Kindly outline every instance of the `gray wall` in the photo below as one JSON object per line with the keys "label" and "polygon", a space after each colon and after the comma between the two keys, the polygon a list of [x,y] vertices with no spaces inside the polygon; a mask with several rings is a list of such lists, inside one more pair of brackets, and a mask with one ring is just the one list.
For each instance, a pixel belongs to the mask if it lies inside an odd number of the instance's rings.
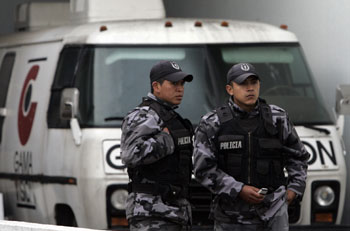
{"label": "gray wall", "polygon": [[[324,99],[329,109],[333,108],[335,103],[335,88],[337,84],[345,83],[350,85],[350,66],[348,63],[350,60],[350,31],[348,27],[350,24],[350,0],[288,0],[188,0],[164,0],[167,14],[168,17],[183,17],[235,19],[266,22],[278,26],[281,24],[287,24],[290,31],[296,33],[303,47],[311,69],[318,82],[320,88]],[[30,1],[28,0],[0,0],[0,35],[12,32],[15,6],[19,3]],[[349,155],[345,158],[350,172],[350,116],[347,116],[346,121],[344,139]],[[350,214],[350,177],[348,178],[347,201],[345,207],[345,214]],[[344,223],[350,224],[350,220],[343,219]],[[40,0],[47,2],[56,0]]]}
{"label": "gray wall", "polygon": [[[14,25],[16,6],[21,3],[29,2],[32,0],[1,0],[0,3],[0,35],[4,34],[11,33],[14,31]],[[35,0],[33,1],[40,2],[69,2],[69,0]]]}

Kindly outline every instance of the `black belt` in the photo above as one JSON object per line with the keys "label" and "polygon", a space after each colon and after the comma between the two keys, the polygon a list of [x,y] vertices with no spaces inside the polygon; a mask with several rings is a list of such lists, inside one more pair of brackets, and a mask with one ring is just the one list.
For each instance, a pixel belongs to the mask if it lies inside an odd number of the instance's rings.
{"label": "black belt", "polygon": [[155,195],[159,194],[158,186],[157,188],[156,186],[155,188],[156,184],[140,183],[136,183],[130,182],[128,185],[129,194],[131,192],[147,193],[150,194]]}
{"label": "black belt", "polygon": [[150,183],[136,183],[130,182],[128,185],[128,189],[129,193],[133,192],[144,193],[155,195],[157,195],[174,198],[188,198],[188,188],[184,188],[180,186],[170,185],[171,184],[164,185],[166,184]]}

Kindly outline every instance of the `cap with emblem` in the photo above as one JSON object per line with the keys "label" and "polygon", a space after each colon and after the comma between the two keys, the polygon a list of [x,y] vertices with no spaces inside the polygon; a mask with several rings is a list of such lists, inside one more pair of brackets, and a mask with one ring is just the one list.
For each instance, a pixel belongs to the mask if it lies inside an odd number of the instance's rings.
{"label": "cap with emblem", "polygon": [[161,61],[159,62],[153,66],[150,72],[150,77],[151,83],[158,80],[163,78],[164,79],[172,82],[176,82],[183,79],[185,81],[190,82],[193,80],[193,76],[182,71],[180,67],[176,62],[170,61]]}
{"label": "cap with emblem", "polygon": [[227,84],[228,84],[232,81],[233,81],[238,84],[240,84],[244,82],[247,78],[251,76],[255,76],[259,79],[260,79],[259,76],[256,71],[254,66],[252,64],[248,63],[238,63],[240,64],[233,65],[229,71],[228,70],[227,79]]}

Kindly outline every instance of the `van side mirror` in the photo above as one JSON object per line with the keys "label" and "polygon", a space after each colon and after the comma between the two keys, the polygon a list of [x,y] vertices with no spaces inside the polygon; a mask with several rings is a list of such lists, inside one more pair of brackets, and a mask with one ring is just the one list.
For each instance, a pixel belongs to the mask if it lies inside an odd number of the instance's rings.
{"label": "van side mirror", "polygon": [[338,115],[350,115],[350,85],[339,85],[336,90],[336,105],[335,110]]}
{"label": "van side mirror", "polygon": [[76,88],[64,88],[62,92],[60,104],[60,115],[61,119],[66,120],[70,120],[70,126],[75,144],[78,146],[81,144],[82,134],[77,118],[79,105],[79,90]]}
{"label": "van side mirror", "polygon": [[64,90],[63,88],[60,104],[60,115],[61,119],[65,120],[69,120],[76,117],[78,113],[79,103],[79,90],[76,88],[65,88]]}

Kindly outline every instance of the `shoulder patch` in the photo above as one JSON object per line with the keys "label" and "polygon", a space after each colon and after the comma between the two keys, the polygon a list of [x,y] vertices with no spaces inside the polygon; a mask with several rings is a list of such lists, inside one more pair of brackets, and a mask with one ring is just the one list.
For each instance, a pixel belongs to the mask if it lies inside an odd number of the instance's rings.
{"label": "shoulder patch", "polygon": [[158,116],[154,110],[153,110],[148,106],[144,106],[140,107],[136,107],[132,110],[130,111],[126,117],[129,121],[131,124],[131,121],[136,120],[140,120],[140,118],[144,118],[141,120],[145,120],[150,117],[154,117],[156,121],[159,119]]}
{"label": "shoulder patch", "polygon": [[285,113],[286,111],[280,107],[275,105],[269,105],[271,109],[271,111],[273,114],[276,113]]}
{"label": "shoulder patch", "polygon": [[217,113],[216,110],[215,110],[208,112],[208,113],[203,116],[202,115],[202,120],[210,120],[214,119],[214,115],[215,116],[217,117]]}
{"label": "shoulder patch", "polygon": [[144,106],[140,107],[138,106],[132,109],[132,110],[128,112],[127,117],[134,117],[135,115],[148,113],[149,109],[149,107],[148,106]]}
{"label": "shoulder patch", "polygon": [[203,116],[200,122],[200,126],[211,127],[219,127],[220,125],[219,118],[215,110],[212,111]]}
{"label": "shoulder patch", "polygon": [[137,107],[134,109],[147,112],[151,109],[149,106],[140,106],[142,107]]}

